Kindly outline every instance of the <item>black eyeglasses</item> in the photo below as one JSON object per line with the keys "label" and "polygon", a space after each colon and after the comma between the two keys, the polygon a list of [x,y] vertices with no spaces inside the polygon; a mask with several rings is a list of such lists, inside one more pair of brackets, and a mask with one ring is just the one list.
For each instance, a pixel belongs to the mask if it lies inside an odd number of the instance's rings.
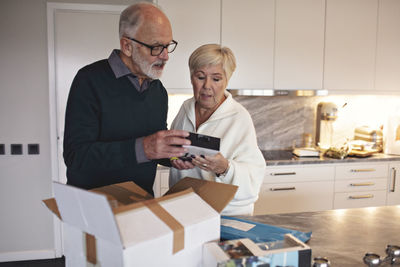
{"label": "black eyeglasses", "polygon": [[153,56],[158,56],[162,53],[164,49],[168,49],[167,50],[168,53],[172,53],[175,49],[178,43],[176,42],[178,41],[172,40],[170,44],[164,45],[156,45],[154,46],[146,44],[133,38],[129,37],[124,37],[132,41],[134,41],[146,47],[150,48],[152,57]]}

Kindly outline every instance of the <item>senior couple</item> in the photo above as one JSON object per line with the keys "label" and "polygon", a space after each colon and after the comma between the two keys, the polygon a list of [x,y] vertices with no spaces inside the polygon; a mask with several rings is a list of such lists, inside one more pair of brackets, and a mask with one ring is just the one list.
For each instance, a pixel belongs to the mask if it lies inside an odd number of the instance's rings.
{"label": "senior couple", "polygon": [[[223,183],[237,185],[238,190],[234,198],[221,214],[228,215],[251,215],[253,211],[264,175],[265,161],[257,145],[256,134],[252,120],[246,109],[233,99],[231,94],[226,91],[228,82],[236,67],[235,57],[230,49],[216,44],[205,44],[196,49],[189,58],[190,77],[193,88],[193,97],[185,101],[168,131],[167,126],[168,94],[159,79],[171,52],[175,50],[177,43],[172,37],[172,29],[168,18],[157,6],[147,3],[138,3],[128,7],[121,13],[119,27],[120,49],[115,49],[108,58],[88,65],[79,70],[72,83],[66,109],[64,143],[64,158],[67,168],[68,184],[87,189],[127,181],[133,181],[151,194],[155,176],[157,164],[170,165],[170,186],[186,176]],[[190,141],[186,138],[190,132],[213,136],[221,138],[220,153],[214,156],[197,156],[190,161],[183,161],[177,158],[187,153],[183,145],[189,145]]]}

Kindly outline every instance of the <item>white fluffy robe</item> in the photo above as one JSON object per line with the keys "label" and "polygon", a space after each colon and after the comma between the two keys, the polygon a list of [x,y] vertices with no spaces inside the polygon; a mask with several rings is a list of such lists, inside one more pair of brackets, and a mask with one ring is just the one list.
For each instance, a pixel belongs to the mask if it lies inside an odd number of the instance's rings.
{"label": "white fluffy robe", "polygon": [[197,167],[189,170],[178,170],[172,167],[170,170],[169,182],[171,186],[184,177],[190,177],[236,185],[239,187],[235,197],[223,211],[222,215],[249,215],[253,213],[254,203],[257,199],[264,175],[266,163],[261,152],[258,147],[253,122],[249,113],[244,107],[233,99],[231,94],[225,91],[226,99],[211,116],[208,120],[201,125],[197,132],[195,125],[195,99],[193,98],[186,100],[181,107],[171,126],[171,129],[180,129],[201,134],[213,136],[221,138],[220,149],[221,154],[229,161],[230,165],[228,173],[223,177],[216,177],[215,173],[204,171]]}

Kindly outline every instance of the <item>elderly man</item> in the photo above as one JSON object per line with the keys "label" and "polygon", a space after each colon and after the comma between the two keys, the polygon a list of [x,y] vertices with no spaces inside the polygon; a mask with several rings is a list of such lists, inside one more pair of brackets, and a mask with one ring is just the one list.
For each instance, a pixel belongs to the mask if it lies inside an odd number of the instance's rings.
{"label": "elderly man", "polygon": [[171,25],[165,14],[154,5],[147,3],[139,3],[128,7],[121,13],[119,26],[120,50],[115,49],[108,58],[86,66],[79,70],[71,86],[66,109],[64,143],[64,158],[67,168],[67,176],[68,184],[87,189],[127,181],[133,181],[151,194],[154,181],[158,159],[181,156],[186,152],[182,145],[187,145],[191,142],[184,138],[189,135],[186,131],[174,130],[168,131],[166,123],[168,106],[168,94],[159,79],[171,52],[175,49],[177,42],[172,39]]}

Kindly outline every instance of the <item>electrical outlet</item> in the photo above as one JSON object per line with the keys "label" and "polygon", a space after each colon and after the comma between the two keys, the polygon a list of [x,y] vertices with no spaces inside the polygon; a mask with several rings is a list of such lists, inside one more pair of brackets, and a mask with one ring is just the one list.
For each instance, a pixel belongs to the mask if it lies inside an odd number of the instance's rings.
{"label": "electrical outlet", "polygon": [[39,148],[39,144],[28,144],[28,154],[30,154],[35,155],[40,154]]}
{"label": "electrical outlet", "polygon": [[23,151],[22,144],[11,144],[11,155],[22,155],[23,153]]}
{"label": "electrical outlet", "polygon": [[5,144],[0,144],[0,155],[5,155]]}

